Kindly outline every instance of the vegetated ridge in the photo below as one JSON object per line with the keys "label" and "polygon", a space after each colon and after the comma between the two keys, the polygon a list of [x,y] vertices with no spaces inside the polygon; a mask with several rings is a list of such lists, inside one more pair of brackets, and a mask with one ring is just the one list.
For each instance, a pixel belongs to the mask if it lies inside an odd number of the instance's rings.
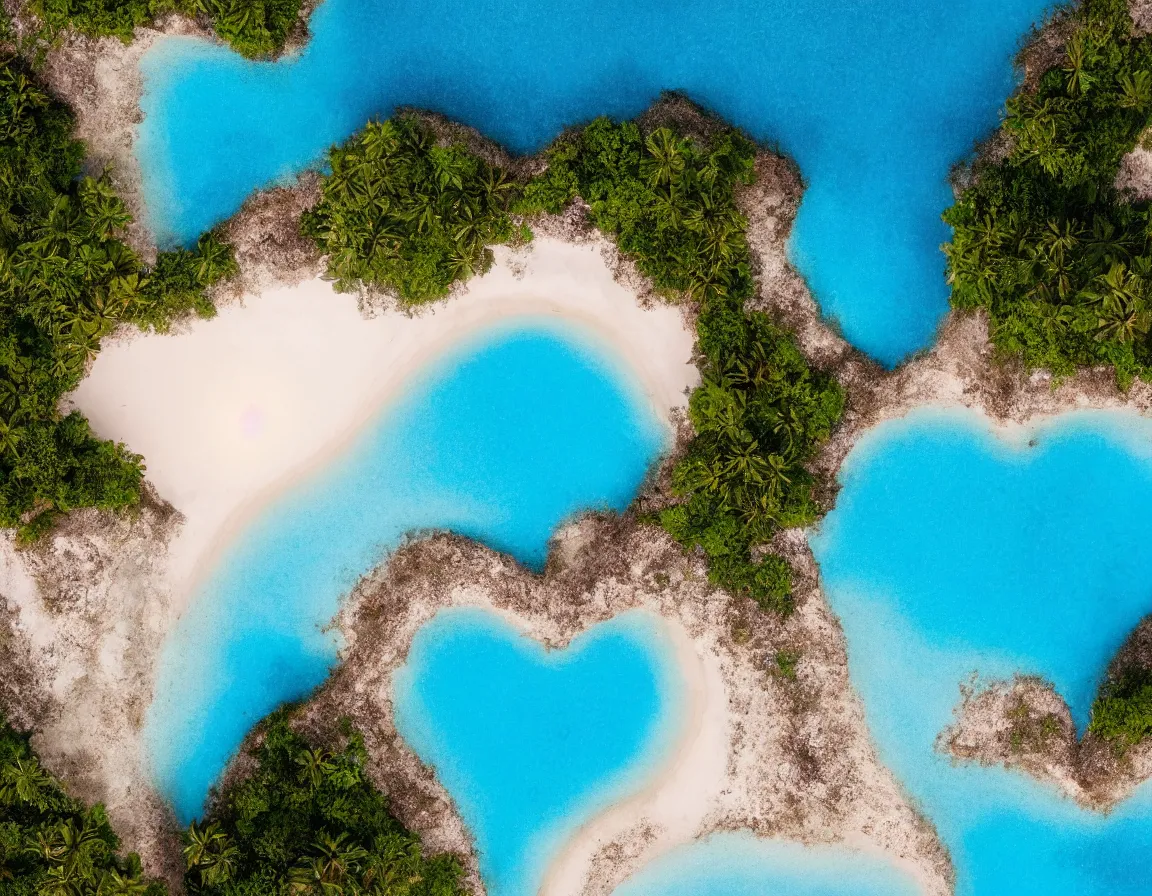
{"label": "vegetated ridge", "polygon": [[209,27],[236,51],[250,58],[270,58],[280,53],[291,36],[304,29],[301,19],[303,0],[29,0],[27,7],[40,22],[40,36],[52,40],[71,28],[90,37],[115,37],[128,44],[132,40],[136,28],[152,24],[163,16],[174,13],[194,19]]}
{"label": "vegetated ridge", "polygon": [[[289,710],[280,710],[258,725],[246,775],[223,788],[204,823],[193,823],[184,834],[185,891],[206,896],[431,896],[460,896],[461,864],[452,856],[423,857],[419,841],[390,814],[386,799],[363,775],[364,751],[360,736],[345,725],[343,743],[334,747],[313,746],[289,727]],[[120,844],[101,806],[86,807],[66,794],[61,784],[42,768],[27,739],[0,719],[0,890],[9,896],[165,896],[166,884],[143,876],[137,855],[118,856]]]}
{"label": "vegetated ridge", "polygon": [[26,737],[11,728],[0,714],[0,891],[9,896],[161,896],[167,891],[162,883],[144,878],[137,855],[119,856],[120,844],[101,806],[87,807],[68,796],[61,784],[42,768]]}
{"label": "vegetated ridge", "polygon": [[330,155],[332,174],[323,180],[323,200],[304,217],[303,228],[328,255],[328,273],[342,289],[366,287],[389,290],[409,305],[434,300],[490,263],[489,244],[525,241],[529,234],[512,219],[559,213],[578,200],[586,202],[591,223],[613,238],[666,299],[694,305],[702,382],[690,400],[690,418],[696,434],[673,474],[674,489],[683,502],[661,513],[658,520],[686,547],[705,551],[713,582],[783,613],[790,607],[790,571],[786,561],[774,555],[753,556],[779,529],[810,524],[820,515],[813,496],[814,478],[805,467],[840,418],[845,398],[833,375],[812,370],[789,333],[761,312],[747,312],[743,306],[756,293],[743,218],[735,204],[734,189],[752,179],[755,146],[735,129],[718,127],[706,138],[687,138],[664,126],[645,134],[635,122],[615,123],[604,117],[563,136],[544,152],[545,172],[518,182],[460,145],[438,146],[431,128],[413,116],[372,124]]}
{"label": "vegetated ridge", "polygon": [[205,821],[192,824],[184,836],[185,882],[187,893],[204,896],[461,896],[461,866],[451,855],[423,856],[418,837],[406,830],[389,811],[386,798],[366,779],[363,769],[366,758],[361,736],[345,724],[342,745],[312,745],[290,727],[291,708],[275,712],[256,727],[256,743],[244,758],[249,768],[215,795]]}
{"label": "vegetated ridge", "polygon": [[1006,355],[1019,357],[1029,369],[1046,369],[1059,376],[1074,373],[1078,368],[1111,365],[1122,385],[1152,370],[1152,205],[1120,195],[1115,185],[1122,158],[1134,148],[1152,113],[1152,38],[1136,33],[1126,0],[1084,0],[1074,8],[1058,13],[1053,28],[1066,37],[1061,60],[1009,100],[996,150],[977,160],[965,178],[970,181],[944,219],[955,229],[952,243],[946,247],[953,308],[986,310],[993,344]]}
{"label": "vegetated ridge", "polygon": [[121,445],[95,438],[79,412],[60,414],[59,400],[78,385],[103,338],[124,322],[159,331],[188,315],[211,316],[215,311],[205,291],[235,270],[231,251],[210,233],[201,238],[195,251],[162,252],[149,267],[116,236],[131,218],[104,178],[80,177],[84,146],[71,138],[72,117],[65,107],[46,93],[18,59],[0,61],[0,526],[17,528],[25,541],[49,529],[59,513],[81,507],[122,508],[139,502],[143,469],[142,460]]}

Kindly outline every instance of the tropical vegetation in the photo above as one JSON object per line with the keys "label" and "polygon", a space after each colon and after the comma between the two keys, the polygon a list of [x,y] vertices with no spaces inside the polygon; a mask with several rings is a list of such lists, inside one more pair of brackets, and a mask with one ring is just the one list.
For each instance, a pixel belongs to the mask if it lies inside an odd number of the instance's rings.
{"label": "tropical vegetation", "polygon": [[1060,15],[1068,37],[1061,64],[1044,73],[1034,88],[1024,88],[1010,100],[1002,131],[1008,149],[1001,159],[976,161],[968,186],[944,218],[955,230],[947,252],[953,306],[962,309],[983,308],[989,316],[992,342],[1003,354],[1021,358],[1029,368],[1044,368],[1063,376],[1085,366],[1110,365],[1122,384],[1148,371],[1152,356],[1152,220],[1149,202],[1130,202],[1114,186],[1122,157],[1135,146],[1152,113],[1152,39],[1134,33],[1127,0],[1085,0]]}
{"label": "tropical vegetation", "polygon": [[164,896],[164,885],[143,877],[137,855],[119,856],[120,844],[101,805],[87,807],[67,795],[58,781],[43,769],[25,736],[14,731],[0,715],[0,891],[7,896]]}
{"label": "tropical vegetation", "polygon": [[0,61],[0,526],[17,528],[25,540],[46,530],[59,514],[79,507],[120,508],[139,501],[143,467],[140,459],[118,444],[97,439],[79,412],[60,413],[60,399],[78,385],[105,336],[124,323],[164,330],[174,319],[215,313],[205,290],[235,269],[231,251],[210,233],[201,239],[196,249],[162,253],[150,267],[117,236],[132,219],[105,179],[80,176],[84,146],[70,137],[74,123],[67,109],[48,95],[17,60]]}
{"label": "tropical vegetation", "polygon": [[282,50],[289,35],[298,24],[302,0],[32,0],[30,7],[42,22],[48,34],[55,34],[70,28],[93,37],[114,36],[125,42],[131,41],[135,28],[149,24],[160,15],[174,12],[202,20],[235,49],[247,57],[260,58],[274,56]]}
{"label": "tropical vegetation", "polygon": [[736,206],[735,189],[752,181],[755,147],[736,130],[720,129],[703,146],[664,127],[645,135],[635,123],[616,124],[604,118],[558,140],[547,152],[548,171],[528,184],[518,208],[522,213],[558,212],[579,196],[588,204],[592,222],[615,239],[667,298],[697,304],[698,361],[703,381],[690,398],[690,418],[696,435],[673,472],[674,489],[682,501],[661,514],[661,522],[685,547],[701,549],[709,561],[709,576],[716,584],[752,597],[764,607],[786,612],[791,602],[791,571],[785,559],[759,550],[781,528],[809,524],[820,514],[813,496],[814,479],[806,468],[841,416],[845,395],[833,376],[811,369],[791,335],[763,313],[744,309],[756,290],[745,233],[746,222]]}
{"label": "tropical vegetation", "polygon": [[1090,732],[1113,742],[1122,749],[1139,743],[1152,735],[1152,672],[1133,668],[1106,683],[1093,706],[1089,728]]}
{"label": "tropical vegetation", "polygon": [[409,306],[445,297],[452,285],[487,270],[493,261],[490,245],[527,239],[527,232],[513,224],[508,211],[518,194],[518,185],[506,173],[469,151],[459,142],[439,142],[430,125],[411,115],[373,123],[329,154],[331,173],[324,178],[322,200],[303,216],[302,228],[328,257],[328,272],[337,290],[346,291],[366,286],[392,293]]}
{"label": "tropical vegetation", "polygon": [[279,710],[258,728],[259,745],[251,751],[256,766],[249,776],[218,793],[206,819],[191,826],[184,838],[185,886],[191,896],[461,896],[461,865],[451,856],[424,857],[418,837],[406,830],[389,812],[386,798],[369,783],[364,770],[365,752],[360,735],[348,728],[340,746],[312,745],[290,727],[290,710]]}

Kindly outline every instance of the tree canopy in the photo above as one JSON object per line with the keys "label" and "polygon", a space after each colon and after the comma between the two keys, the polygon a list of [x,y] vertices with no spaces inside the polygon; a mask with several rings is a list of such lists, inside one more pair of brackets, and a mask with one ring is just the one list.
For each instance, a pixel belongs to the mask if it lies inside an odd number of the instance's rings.
{"label": "tree canopy", "polygon": [[49,33],[54,34],[70,28],[93,37],[112,36],[127,42],[131,40],[135,28],[147,25],[161,15],[174,12],[202,20],[211,26],[221,38],[246,57],[261,58],[274,56],[282,50],[289,35],[298,23],[302,0],[32,0],[31,9],[41,19]]}
{"label": "tree canopy", "polygon": [[752,597],[764,607],[784,612],[790,608],[791,581],[788,563],[776,555],[753,556],[753,548],[766,543],[779,528],[805,525],[817,519],[813,477],[806,468],[842,414],[845,395],[833,377],[810,368],[791,335],[762,313],[744,310],[755,293],[744,219],[735,204],[735,187],[752,181],[755,147],[736,130],[722,129],[703,147],[665,127],[645,135],[635,123],[616,124],[604,117],[556,142],[547,152],[548,171],[528,184],[519,210],[558,212],[579,195],[589,204],[592,222],[614,238],[667,298],[697,302],[698,361],[703,381],[690,398],[690,419],[697,435],[673,473],[673,484],[683,502],[662,514],[663,526],[685,546],[705,551],[714,583]]}
{"label": "tree canopy", "polygon": [[507,211],[518,194],[517,182],[458,143],[439,143],[429,126],[413,115],[373,123],[329,154],[331,173],[324,178],[322,199],[303,219],[303,230],[328,257],[328,271],[338,290],[351,290],[366,285],[395,293],[403,303],[418,304],[444,297],[452,286],[488,269],[492,261],[491,245],[527,239],[526,231],[515,227]]}
{"label": "tree canopy", "polygon": [[119,508],[138,502],[142,477],[141,459],[117,444],[96,439],[80,413],[60,414],[59,399],[78,385],[105,336],[123,322],[161,331],[174,320],[192,314],[208,317],[215,312],[204,290],[235,269],[231,251],[210,233],[201,239],[195,251],[162,252],[150,268],[116,236],[132,219],[105,179],[80,176],[84,146],[71,138],[73,122],[69,112],[43,90],[17,60],[0,62],[0,526],[19,527],[25,539],[45,530],[59,513],[80,507]]}
{"label": "tree canopy", "polygon": [[992,341],[1001,352],[1021,358],[1029,368],[1045,368],[1063,376],[1085,366],[1112,365],[1122,383],[1147,372],[1152,355],[1152,219],[1148,202],[1127,202],[1114,187],[1122,157],[1134,147],[1152,112],[1152,39],[1134,35],[1127,0],[1085,0],[1064,14],[1069,35],[1062,64],[1045,73],[1034,90],[1024,89],[1010,100],[1003,128],[1010,149],[1001,161],[977,161],[971,183],[944,217],[955,231],[946,249],[954,308],[985,308],[990,318]]}
{"label": "tree canopy", "polygon": [[251,752],[257,766],[250,775],[217,795],[205,821],[193,824],[185,835],[186,887],[191,896],[461,896],[461,867],[456,859],[447,855],[424,857],[418,837],[406,830],[389,812],[386,798],[364,776],[365,751],[360,736],[348,728],[342,748],[313,746],[290,728],[290,710],[280,710],[263,722],[259,730],[260,744]]}
{"label": "tree canopy", "polygon": [[1132,669],[1107,682],[1093,705],[1089,727],[1090,732],[1113,742],[1122,748],[1136,745],[1152,735],[1152,671],[1144,669]]}
{"label": "tree canopy", "polygon": [[101,806],[87,807],[66,794],[59,783],[42,768],[26,737],[14,731],[0,715],[0,891],[9,896],[164,896],[164,884],[143,877],[137,855],[119,856],[120,843]]}

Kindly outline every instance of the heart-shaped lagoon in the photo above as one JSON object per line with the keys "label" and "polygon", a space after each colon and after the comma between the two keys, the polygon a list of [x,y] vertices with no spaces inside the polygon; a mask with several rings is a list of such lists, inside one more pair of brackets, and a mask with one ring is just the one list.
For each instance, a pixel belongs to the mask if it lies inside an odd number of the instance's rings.
{"label": "heart-shaped lagoon", "polygon": [[1082,728],[1107,663],[1140,619],[1152,610],[1152,421],[1131,414],[1091,413],[1065,415],[1040,427],[1017,430],[1009,441],[978,415],[923,411],[877,428],[858,444],[841,470],[842,492],[812,543],[829,603],[841,618],[847,639],[850,670],[884,761],[892,767],[941,834],[956,863],[958,896],[1007,893],[1144,896],[1152,891],[1152,785],[1147,785],[1107,816],[1082,809],[1054,789],[1015,772],[954,762],[937,749],[937,736],[952,723],[962,684],[973,674],[1003,680],[1017,673],[1042,676],[1057,688]]}
{"label": "heart-shaped lagoon", "polygon": [[548,862],[564,838],[601,809],[633,790],[669,755],[679,730],[684,687],[662,621],[648,613],[630,613],[591,629],[562,650],[548,650],[495,614],[473,608],[442,611],[416,635],[407,661],[394,679],[395,720],[398,730],[424,762],[433,766],[475,838],[483,878],[491,896],[528,896],[537,890]]}

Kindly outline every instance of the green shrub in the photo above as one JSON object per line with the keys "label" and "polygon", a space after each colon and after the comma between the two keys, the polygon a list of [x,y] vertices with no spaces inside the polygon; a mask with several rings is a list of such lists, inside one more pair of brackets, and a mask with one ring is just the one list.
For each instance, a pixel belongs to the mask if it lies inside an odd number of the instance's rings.
{"label": "green shrub", "polygon": [[148,25],[159,15],[174,12],[200,18],[209,23],[219,36],[241,54],[253,58],[265,58],[278,54],[298,21],[302,0],[32,0],[31,7],[51,35],[70,28],[94,37],[112,36],[127,42],[131,40],[135,28]]}
{"label": "green shrub", "polygon": [[116,235],[131,220],[124,205],[104,179],[80,178],[83,145],[71,138],[73,122],[67,110],[44,91],[16,61],[0,64],[0,526],[19,527],[23,540],[43,533],[57,514],[80,507],[117,508],[138,502],[142,476],[141,460],[120,445],[95,439],[82,415],[58,413],[60,398],[77,386],[105,336],[123,322],[162,330],[171,320],[193,313],[207,316],[213,312],[204,290],[234,269],[231,252],[212,236],[203,238],[195,252],[162,253],[150,270]]}
{"label": "green shrub", "polygon": [[203,824],[193,824],[185,836],[186,886],[190,895],[211,896],[461,896],[461,866],[452,856],[423,857],[418,837],[407,831],[389,812],[386,799],[368,781],[362,768],[366,757],[360,736],[351,732],[343,749],[313,747],[290,729],[288,711],[282,710],[269,717],[261,726],[262,743],[253,753],[257,766],[250,776],[220,793]]}
{"label": "green shrub", "polygon": [[1035,92],[1023,91],[1010,100],[1004,128],[1011,150],[1001,162],[976,164],[974,180],[944,217],[955,231],[947,251],[954,308],[984,308],[989,315],[993,342],[1001,352],[1020,357],[1029,368],[1045,368],[1064,376],[1083,366],[1111,365],[1122,383],[1147,372],[1152,350],[1148,337],[1152,323],[1152,248],[1148,202],[1129,203],[1117,194],[1114,184],[1122,157],[1134,147],[1152,112],[1152,40],[1134,36],[1126,0],[1086,0],[1066,14],[1072,29],[1063,64],[1044,74]]}
{"label": "green shrub", "polygon": [[1089,731],[1123,747],[1136,745],[1152,734],[1152,673],[1145,671],[1132,671],[1105,685],[1093,706]]}
{"label": "green shrub", "polygon": [[88,808],[68,796],[57,781],[41,767],[25,736],[18,734],[0,716],[0,891],[7,896],[50,896],[63,893],[72,896],[164,896],[164,884],[143,878],[137,855],[121,858],[118,854],[120,844],[101,805]]}
{"label": "green shrub", "polygon": [[810,524],[820,513],[813,499],[813,479],[806,468],[842,414],[845,395],[833,377],[812,370],[790,335],[761,313],[746,313],[744,305],[755,293],[743,218],[735,203],[735,188],[752,180],[755,147],[735,130],[723,130],[704,148],[663,127],[645,137],[634,123],[615,124],[602,117],[580,131],[563,137],[547,151],[548,171],[527,185],[518,210],[558,212],[578,195],[588,203],[593,223],[610,234],[669,299],[691,298],[700,304],[697,324],[702,384],[690,398],[690,418],[697,435],[673,475],[674,488],[685,502],[662,513],[662,524],[682,545],[701,548],[709,560],[709,576],[713,583],[754,598],[762,607],[785,613],[790,607],[791,579],[788,563],[776,555],[754,559],[752,547],[768,541],[780,528]]}
{"label": "green shrub", "polygon": [[274,56],[282,50],[288,37],[296,26],[300,14],[301,0],[178,0],[181,11],[189,15],[201,15],[208,19],[218,35],[240,53],[249,58],[265,58]]}
{"label": "green shrub", "polygon": [[331,174],[324,178],[322,200],[303,218],[303,229],[328,257],[328,271],[338,290],[350,290],[366,285],[394,292],[404,304],[417,304],[445,297],[452,285],[487,270],[493,260],[489,245],[514,242],[523,237],[507,213],[519,188],[504,173],[457,144],[439,145],[429,127],[410,115],[372,124],[330,153]]}

